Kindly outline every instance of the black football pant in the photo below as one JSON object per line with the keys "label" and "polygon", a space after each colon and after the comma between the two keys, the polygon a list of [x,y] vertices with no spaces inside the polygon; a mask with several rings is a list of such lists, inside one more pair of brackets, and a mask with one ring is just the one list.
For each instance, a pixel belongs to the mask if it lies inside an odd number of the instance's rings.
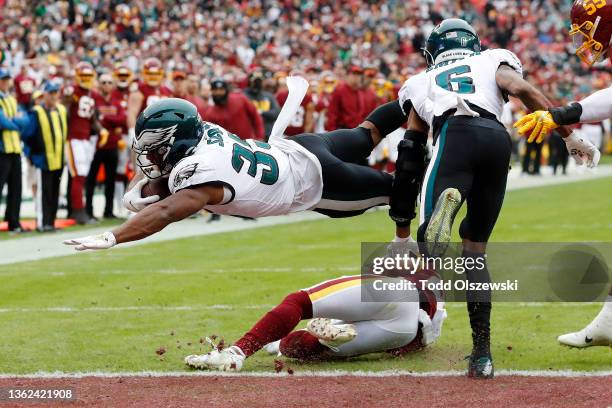
{"label": "black football pant", "polygon": [[117,172],[118,154],[117,149],[98,149],[94,155],[86,181],[86,211],[89,216],[93,218],[93,197],[96,184],[96,179],[100,166],[104,164],[105,176],[104,186],[105,196],[105,204],[104,217],[111,217],[113,214],[113,205],[115,184],[115,180]]}
{"label": "black football pant", "polygon": [[390,174],[379,171],[363,164],[374,148],[369,129],[359,127],[352,129],[342,129],[319,134],[302,134],[290,138],[304,147],[317,157],[322,167],[323,189],[322,198],[315,211],[331,217],[348,217],[362,214],[368,209],[376,206],[388,204],[391,192],[393,178]]}
{"label": "black football pant", "polygon": [[22,197],[22,180],[21,155],[14,153],[0,153],[0,201],[5,184],[7,185],[6,207],[5,214],[5,221],[7,221],[9,230],[20,227],[20,209]]}

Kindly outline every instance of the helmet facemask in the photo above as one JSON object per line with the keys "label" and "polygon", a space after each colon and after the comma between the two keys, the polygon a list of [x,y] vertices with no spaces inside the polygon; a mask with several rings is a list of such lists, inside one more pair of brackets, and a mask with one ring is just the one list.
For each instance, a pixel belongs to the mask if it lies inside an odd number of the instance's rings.
{"label": "helmet facemask", "polygon": [[172,169],[172,165],[167,162],[168,156],[172,148],[174,141],[174,134],[177,126],[175,125],[167,128],[142,131],[134,140],[132,146],[132,150],[137,154],[136,162],[138,166],[149,179],[154,179],[168,175]]}
{"label": "helmet facemask", "polygon": [[599,26],[601,19],[600,15],[594,20],[596,22],[586,21],[579,25],[573,24],[569,33],[576,49],[575,53],[583,62],[589,66],[591,66],[601,59],[602,56],[605,52],[607,47],[595,39],[596,32]]}

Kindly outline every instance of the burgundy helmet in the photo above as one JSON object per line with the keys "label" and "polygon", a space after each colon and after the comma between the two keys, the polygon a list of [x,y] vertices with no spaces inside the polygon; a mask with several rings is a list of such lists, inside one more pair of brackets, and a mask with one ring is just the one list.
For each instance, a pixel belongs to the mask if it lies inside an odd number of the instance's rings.
{"label": "burgundy helmet", "polygon": [[576,48],[576,55],[586,64],[591,66],[602,58],[607,52],[612,61],[612,52],[610,52],[612,33],[612,0],[575,0],[571,12],[571,25],[570,35]]}

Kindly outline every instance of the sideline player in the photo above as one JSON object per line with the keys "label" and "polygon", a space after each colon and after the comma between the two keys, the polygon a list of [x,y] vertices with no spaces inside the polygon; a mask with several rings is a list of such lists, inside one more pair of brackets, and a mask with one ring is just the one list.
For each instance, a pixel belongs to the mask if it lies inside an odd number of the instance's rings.
{"label": "sideline player", "polygon": [[[207,354],[186,356],[184,361],[190,367],[226,371],[240,371],[245,359],[264,347],[271,353],[280,352],[283,356],[308,361],[323,361],[384,351],[399,356],[418,350],[434,342],[441,334],[442,325],[447,315],[442,303],[437,303],[433,292],[410,289],[393,291],[384,295],[385,302],[379,296],[368,297],[373,284],[366,281],[375,279],[391,284],[400,284],[404,277],[382,277],[378,275],[355,275],[329,280],[290,294],[277,306],[264,315],[252,328],[230,347],[220,350],[215,349]],[[410,281],[428,280],[428,274],[421,272],[410,276]],[[293,331],[300,321],[310,319],[305,330]]]}
{"label": "sideline player", "polygon": [[[75,245],[77,250],[109,248],[117,244],[142,239],[159,231],[169,224],[183,219],[204,208],[215,213],[255,218],[311,210],[333,217],[344,217],[358,215],[375,206],[389,203],[393,187],[393,176],[358,164],[366,158],[383,137],[404,123],[406,118],[397,102],[385,104],[374,110],[359,127],[320,134],[304,134],[285,139],[281,136],[303,97],[303,93],[298,100],[291,100],[292,107],[281,112],[283,125],[272,135],[270,144],[254,140],[243,140],[214,124],[201,121],[194,105],[181,99],[166,99],[146,109],[139,117],[133,150],[138,154],[137,163],[147,178],[140,181],[126,196],[127,207],[141,211],[118,228],[100,235],[64,241],[69,245]],[[172,195],[154,204],[160,196],[141,197],[141,190],[148,180],[169,175],[167,184]],[[410,194],[411,199],[391,201],[391,208],[401,207],[398,211],[403,214],[413,215],[416,195]],[[409,239],[409,216],[405,216],[408,224],[398,227],[398,241]],[[396,201],[411,201],[412,205],[396,206]]]}
{"label": "sideline player", "polygon": [[[511,152],[511,140],[500,119],[508,95],[516,96],[530,109],[535,110],[552,106],[543,95],[522,78],[522,66],[518,58],[510,51],[501,49],[482,51],[479,37],[472,26],[460,19],[446,19],[434,29],[427,40],[425,54],[430,68],[406,81],[399,93],[400,102],[406,113],[412,108],[408,122],[408,132],[416,139],[426,140],[428,129],[434,130],[434,152],[426,173],[421,194],[419,241],[424,243],[426,255],[439,256],[444,253],[450,239],[453,220],[463,201],[467,201],[467,214],[461,224],[459,232],[463,242],[463,258],[482,258],[502,206],[505,190]],[[494,372],[490,344],[491,291],[467,291],[467,305],[472,331],[473,346],[468,365],[468,377],[493,378]],[[490,282],[489,270],[472,268],[465,273],[471,282]]]}
{"label": "sideline player", "polygon": [[[605,58],[606,53],[612,62],[612,2],[588,2],[576,1],[573,6],[571,12],[571,26],[570,35],[577,46],[576,52],[582,61],[590,67],[596,62]],[[537,111],[524,117],[515,124],[521,134],[530,133],[529,140],[536,140],[540,143],[546,134],[559,126],[580,123],[600,122],[612,117],[612,86],[596,92],[581,101],[572,103],[563,107],[557,107],[544,111]],[[558,336],[558,341],[564,345],[581,348],[593,346],[612,346],[612,287],[603,308],[593,321],[579,331]],[[598,164],[600,157],[600,151],[591,144],[584,148],[573,146],[566,142],[569,151],[579,165],[586,161],[587,166],[594,167]]]}

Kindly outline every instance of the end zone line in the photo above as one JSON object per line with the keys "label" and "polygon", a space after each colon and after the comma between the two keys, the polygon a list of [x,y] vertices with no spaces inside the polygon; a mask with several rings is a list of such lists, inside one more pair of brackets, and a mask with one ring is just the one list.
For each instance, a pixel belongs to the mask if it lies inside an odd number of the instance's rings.
{"label": "end zone line", "polygon": [[[40,372],[25,374],[0,374],[0,379],[78,379],[90,377],[101,378],[142,377],[158,378],[175,377],[254,377],[265,378],[288,377],[394,377],[398,376],[415,377],[457,377],[466,375],[464,371],[443,371],[415,372],[404,370],[364,371],[333,370],[313,371],[302,371],[298,369],[293,374],[269,372],[252,372],[232,373],[212,371],[189,371],[181,372],[175,371],[171,372],[155,371],[125,372],[104,372],[100,371],[86,372]],[[612,377],[612,370],[596,371],[550,370],[497,370],[495,376],[545,377],[552,378]]]}

